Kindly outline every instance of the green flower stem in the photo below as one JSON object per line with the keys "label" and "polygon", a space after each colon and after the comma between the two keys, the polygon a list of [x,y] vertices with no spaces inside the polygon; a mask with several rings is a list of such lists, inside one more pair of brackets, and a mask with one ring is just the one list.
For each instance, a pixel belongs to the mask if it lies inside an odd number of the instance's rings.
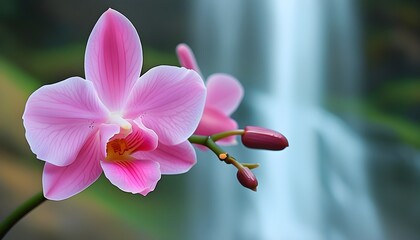
{"label": "green flower stem", "polygon": [[219,160],[223,161],[227,164],[231,164],[233,165],[238,169],[240,169],[244,167],[241,163],[237,162],[234,157],[231,156],[218,145],[216,144],[214,139],[218,140],[226,137],[235,135],[242,134],[241,131],[228,131],[230,132],[225,132],[209,136],[192,135],[188,140],[192,143],[203,145],[205,146],[214,152],[219,159]]}
{"label": "green flower stem", "polygon": [[206,142],[209,137],[209,136],[193,135],[192,136],[188,138],[188,141],[192,143],[198,144],[206,146]]}
{"label": "green flower stem", "polygon": [[[198,144],[206,146],[212,150],[213,150],[212,147],[215,147],[214,150],[217,151],[221,150],[220,147],[217,150],[218,146],[214,143],[219,140],[230,136],[241,135],[245,132],[244,131],[243,129],[237,129],[235,130],[227,131],[211,135],[212,136],[192,135],[188,140],[192,143]],[[215,152],[217,154],[221,154],[216,152]]]}
{"label": "green flower stem", "polygon": [[44,196],[42,192],[41,192],[36,194],[36,195],[29,199],[17,208],[7,217],[0,223],[0,239],[2,239],[14,225],[28,213],[34,209],[46,200],[47,200]]}
{"label": "green flower stem", "polygon": [[212,138],[211,136],[204,136],[196,135],[192,135],[188,140],[192,143],[199,144],[205,146],[211,150],[219,157],[220,154],[226,154],[226,152],[218,146]]}
{"label": "green flower stem", "polygon": [[244,131],[243,129],[236,129],[238,130],[234,130],[218,133],[211,136],[212,140],[215,142],[221,139],[231,136],[237,135],[241,135],[245,132]]}
{"label": "green flower stem", "polygon": [[260,166],[258,165],[260,164],[254,163],[242,163],[243,166],[249,168],[250,169],[254,169]]}

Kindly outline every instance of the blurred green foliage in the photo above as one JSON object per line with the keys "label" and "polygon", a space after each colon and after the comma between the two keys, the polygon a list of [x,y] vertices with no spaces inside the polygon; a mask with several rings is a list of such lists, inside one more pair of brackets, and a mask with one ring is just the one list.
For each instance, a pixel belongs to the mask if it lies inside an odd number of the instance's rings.
{"label": "blurred green foliage", "polygon": [[335,94],[327,100],[327,106],[335,112],[345,116],[348,121],[358,125],[355,129],[359,129],[364,136],[376,142],[391,142],[395,145],[403,144],[420,149],[420,21],[420,1],[407,0],[395,1],[388,1],[369,0],[359,1],[360,21],[362,33],[363,63],[363,79],[360,92],[351,97],[345,97]]}

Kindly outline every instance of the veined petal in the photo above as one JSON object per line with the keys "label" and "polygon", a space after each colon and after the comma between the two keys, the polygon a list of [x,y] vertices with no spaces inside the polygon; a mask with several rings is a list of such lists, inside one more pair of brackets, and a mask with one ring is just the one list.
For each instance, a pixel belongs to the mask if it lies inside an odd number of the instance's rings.
{"label": "veined petal", "polygon": [[152,130],[144,126],[142,122],[141,122],[139,118],[138,120],[134,120],[133,128],[133,132],[129,135],[128,135],[126,139],[128,142],[132,142],[133,146],[137,146],[134,151],[149,151],[154,150],[157,148],[158,144],[158,137],[156,133]]}
{"label": "veined petal", "polygon": [[196,61],[195,57],[192,51],[187,44],[179,44],[176,48],[176,52],[181,66],[195,71],[201,75],[201,73]]}
{"label": "veined petal", "polygon": [[206,84],[207,90],[208,92],[206,102],[206,108],[209,107],[217,109],[230,116],[236,109],[239,105],[243,97],[244,93],[242,85],[235,78],[231,76],[226,74],[219,73],[217,74],[213,74],[208,77]]}
{"label": "veined petal", "polygon": [[179,174],[187,172],[196,162],[196,153],[190,142],[186,141],[182,143],[177,145],[167,145],[160,143],[157,148],[153,151],[147,152],[136,152],[133,156],[139,159],[150,159],[159,163],[160,165],[160,170],[162,174]]}
{"label": "veined petal", "polygon": [[159,169],[159,164],[156,162],[148,160],[134,160],[130,161],[101,161],[101,165],[105,175],[111,182],[113,184],[122,190],[128,192],[135,193],[139,193],[145,195],[154,190],[161,176],[161,173]]}
{"label": "veined petal", "polygon": [[[231,130],[235,130],[238,126],[237,122],[218,109],[214,109],[206,107],[203,114],[199,124],[194,134],[209,136],[218,133]],[[216,141],[221,144],[228,145],[236,144],[236,136],[232,136]]]}
{"label": "veined petal", "polygon": [[142,50],[140,40],[136,30],[129,20],[120,13],[112,9],[108,9],[100,18],[96,24],[88,40],[85,57],[85,69],[86,79],[92,81],[98,92],[100,98],[111,111],[119,111],[123,105],[126,98],[135,82],[138,78],[140,74],[142,63]]}
{"label": "veined petal", "polygon": [[97,129],[98,125],[105,121],[108,115],[108,111],[98,98],[92,83],[77,77],[73,77],[57,83],[50,85],[43,86],[32,94],[28,99],[23,117],[23,121],[26,132],[26,137],[32,151],[36,154],[38,158],[57,166],[65,166],[73,162],[80,150],[87,140]]}
{"label": "veined petal", "polygon": [[99,132],[95,132],[86,143],[80,151],[72,164],[62,167],[56,166],[49,163],[45,164],[43,175],[43,191],[45,197],[51,200],[61,200],[66,199],[84,190],[85,189],[98,179],[102,171],[100,164],[100,160],[104,159],[104,155],[101,149]]}
{"label": "veined petal", "polygon": [[169,145],[179,144],[191,136],[197,126],[202,114],[206,95],[206,90],[202,80],[196,72],[182,68],[167,66],[160,66],[151,69],[140,78],[135,84],[131,93],[125,109],[124,117],[128,119],[135,119],[139,117],[144,125],[148,128],[152,129],[158,136],[160,142]]}

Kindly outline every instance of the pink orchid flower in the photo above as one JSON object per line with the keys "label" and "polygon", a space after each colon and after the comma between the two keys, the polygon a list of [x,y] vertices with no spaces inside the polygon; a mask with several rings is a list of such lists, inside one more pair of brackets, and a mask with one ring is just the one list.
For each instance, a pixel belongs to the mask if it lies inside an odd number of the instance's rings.
{"label": "pink orchid flower", "polygon": [[[229,116],[238,108],[244,94],[244,91],[242,86],[239,81],[232,76],[222,73],[217,73],[209,76],[206,82],[207,91],[207,95],[204,112],[197,129],[196,129],[194,134],[207,136],[226,131],[238,129],[238,125],[236,121]],[[179,44],[176,49],[177,54],[181,65],[186,68],[194,70],[201,75],[201,74],[194,55],[191,49],[185,44]],[[233,145],[237,143],[235,136],[231,136],[218,141],[219,144],[226,145]]]}
{"label": "pink orchid flower", "polygon": [[98,179],[102,172],[116,186],[124,191],[145,195],[154,189],[162,174],[177,174],[187,172],[196,162],[195,151],[187,139],[192,135],[197,126],[202,114],[205,102],[206,90],[201,78],[196,72],[183,68],[168,66],[159,66],[151,69],[139,78],[142,64],[142,50],[140,40],[135,28],[127,18],[115,10],[109,9],[100,18],[94,27],[88,41],[85,56],[85,70],[86,80],[79,77],[72,77],[57,83],[41,87],[29,97],[23,117],[27,140],[32,150],[38,158],[46,162],[43,173],[43,189],[45,197],[52,200],[60,200],[68,198],[82,191]]}

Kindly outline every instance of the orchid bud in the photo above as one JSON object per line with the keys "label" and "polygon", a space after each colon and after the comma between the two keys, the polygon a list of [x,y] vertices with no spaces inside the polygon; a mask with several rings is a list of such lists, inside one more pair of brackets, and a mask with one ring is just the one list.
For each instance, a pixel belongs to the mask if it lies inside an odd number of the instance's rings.
{"label": "orchid bud", "polygon": [[189,46],[185,44],[179,44],[176,48],[176,52],[181,66],[195,71],[201,75],[200,70],[197,63],[193,52]]}
{"label": "orchid bud", "polygon": [[254,191],[258,190],[257,189],[258,183],[257,179],[250,169],[247,167],[243,167],[239,169],[237,173],[237,178],[241,185]]}
{"label": "orchid bud", "polygon": [[288,141],[285,136],[280,133],[273,130],[255,126],[248,126],[244,128],[244,132],[241,137],[242,142],[246,147],[251,148],[257,149],[276,150],[282,150],[289,146]]}

